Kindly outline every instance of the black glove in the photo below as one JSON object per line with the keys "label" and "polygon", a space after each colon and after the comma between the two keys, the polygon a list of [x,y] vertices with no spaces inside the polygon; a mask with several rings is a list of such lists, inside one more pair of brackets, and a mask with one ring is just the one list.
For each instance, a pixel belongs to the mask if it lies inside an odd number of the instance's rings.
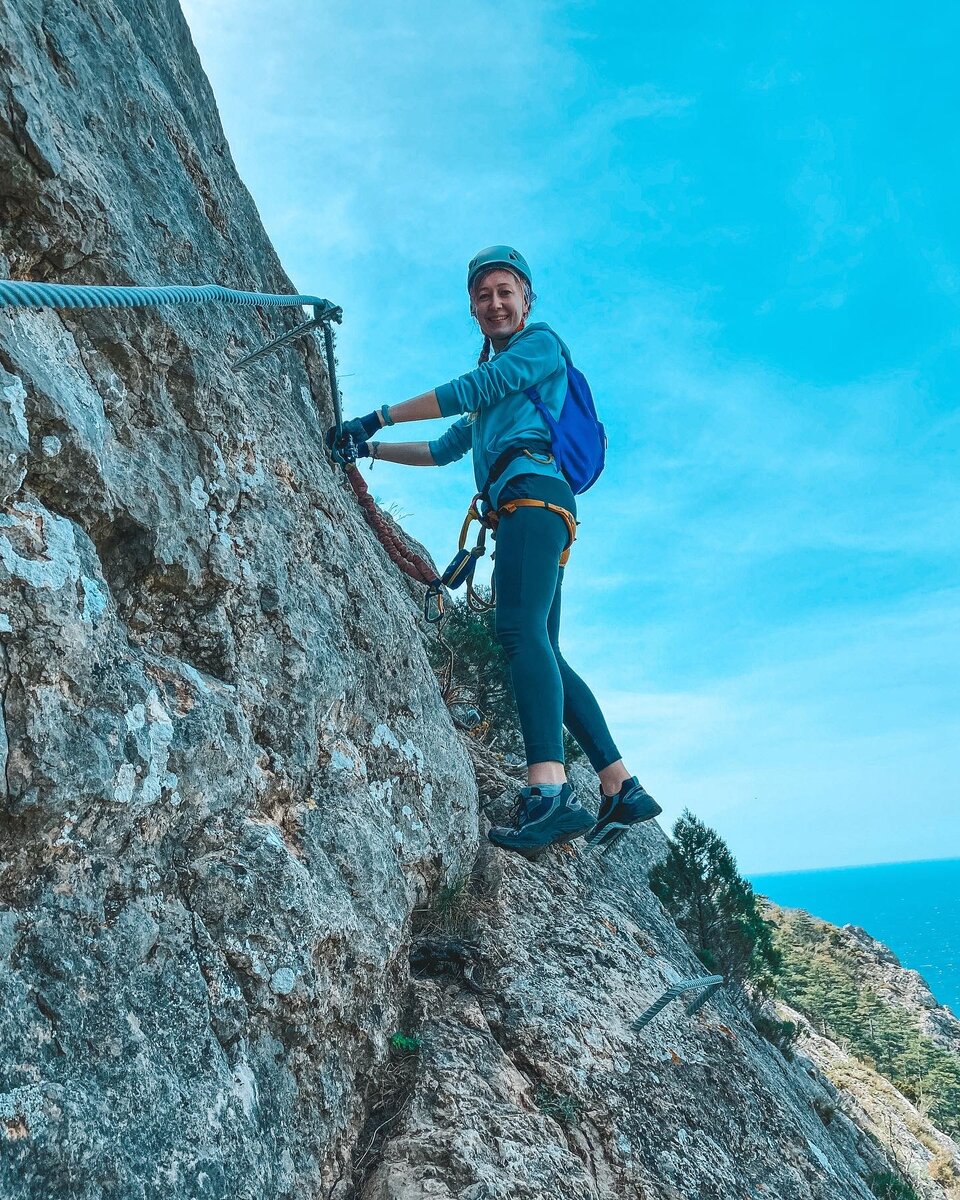
{"label": "black glove", "polygon": [[[354,440],[354,450],[356,458],[373,457],[369,442],[365,440]],[[331,426],[324,436],[324,441],[328,451],[332,457],[337,433],[336,426]],[[347,422],[342,428],[341,435],[338,445],[343,448],[352,432],[348,427],[356,422]]]}
{"label": "black glove", "polygon": [[358,442],[368,439],[381,430],[380,414],[375,411],[362,417],[354,418],[344,423],[343,427],[344,433],[352,436]]}
{"label": "black glove", "polygon": [[[348,437],[353,439],[355,443],[365,442],[381,429],[380,415],[375,411],[365,416],[352,419],[342,423],[342,434],[339,445],[343,445]],[[336,428],[332,426],[325,435],[325,441],[328,447],[332,452]]]}

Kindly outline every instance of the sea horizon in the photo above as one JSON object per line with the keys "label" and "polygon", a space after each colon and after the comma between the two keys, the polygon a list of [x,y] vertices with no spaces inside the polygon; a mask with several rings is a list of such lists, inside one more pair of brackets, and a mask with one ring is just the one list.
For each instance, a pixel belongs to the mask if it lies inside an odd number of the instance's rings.
{"label": "sea horizon", "polygon": [[821,873],[832,871],[850,871],[880,867],[908,866],[935,863],[960,863],[960,855],[953,854],[948,856],[931,858],[900,860],[883,860],[875,862],[846,864],[823,867],[804,867],[773,871],[744,872],[744,878],[751,880],[755,878],[770,878],[793,875]]}
{"label": "sea horizon", "polygon": [[954,1015],[960,1014],[960,857],[950,857],[746,874],[754,890],[782,908],[798,908],[834,925],[856,925],[891,949],[903,967],[919,972],[940,1004],[949,1007]]}

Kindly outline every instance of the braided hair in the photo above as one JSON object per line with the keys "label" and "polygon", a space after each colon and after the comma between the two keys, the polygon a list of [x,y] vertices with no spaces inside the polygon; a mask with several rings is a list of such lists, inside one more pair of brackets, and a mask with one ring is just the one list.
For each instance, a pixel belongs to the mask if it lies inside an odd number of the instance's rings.
{"label": "braided hair", "polygon": [[[524,300],[529,311],[536,299],[536,295],[532,290],[530,283],[518,272],[509,267],[496,265],[479,275],[474,281],[471,288],[471,294],[480,284],[484,278],[494,270],[506,270],[515,277],[521,286]],[[492,342],[489,336],[485,335],[482,349],[477,364],[481,365],[489,360],[492,347]],[[477,317],[471,297],[470,311],[472,316]],[[526,316],[521,320],[520,327],[514,332],[518,332],[525,326]]]}

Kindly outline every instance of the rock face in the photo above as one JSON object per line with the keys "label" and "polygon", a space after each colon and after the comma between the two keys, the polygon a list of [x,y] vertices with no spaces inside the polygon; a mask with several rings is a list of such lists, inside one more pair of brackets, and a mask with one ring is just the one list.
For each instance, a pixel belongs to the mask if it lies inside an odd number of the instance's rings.
{"label": "rock face", "polygon": [[829,1039],[820,1035],[806,1018],[786,1005],[781,1005],[782,1014],[799,1025],[801,1032],[798,1044],[802,1058],[824,1083],[825,1092],[818,1109],[831,1123],[839,1111],[884,1147],[897,1171],[923,1200],[960,1200],[960,1148],[887,1080]]}
{"label": "rock face", "polygon": [[[952,1062],[954,1081],[960,1061],[960,1024],[947,1007],[939,1005],[919,973],[903,968],[893,951],[856,926],[835,927],[798,909],[784,909],[765,901],[764,916],[776,926],[778,943],[789,960],[783,991],[790,1001],[806,1008],[806,1017],[781,1003],[781,1016],[799,1024],[799,1051],[837,1092],[827,1111],[842,1109],[857,1125],[883,1144],[900,1172],[920,1197],[949,1197],[960,1200],[960,1149],[938,1124],[953,1129],[940,1103],[950,1098],[946,1076]],[[888,1057],[875,1069],[874,1058],[881,1043],[870,1040],[874,1028],[913,1031],[903,1038],[896,1068]],[[933,1084],[913,1083],[910,1100],[890,1080],[904,1081],[921,1067]],[[851,1001],[856,1005],[856,1026],[850,1024]],[[929,1058],[931,1046],[940,1055],[939,1066]],[[956,1090],[949,1109],[956,1112]],[[819,976],[820,986],[806,986]]]}
{"label": "rock face", "polygon": [[[320,1196],[338,1147],[362,1124],[368,1074],[377,1070],[404,999],[409,912],[473,858],[477,824],[475,783],[425,659],[410,598],[321,451],[330,402],[318,349],[306,343],[233,376],[229,361],[296,320],[245,309],[181,308],[152,312],[0,312],[0,629],[4,790],[0,836],[0,1134],[0,1193],[5,1197]],[[229,159],[213,101],[179,10],[169,3],[55,5],[0,1],[2,276],[93,282],[198,283],[212,280],[268,292],[292,292]]]}
{"label": "rock face", "polygon": [[[884,1165],[880,1153],[842,1113],[825,1126],[814,1105],[831,1087],[804,1063],[790,1063],[759,1037],[734,1000],[721,993],[691,1018],[676,1000],[639,1033],[630,1028],[637,1017],[679,979],[705,975],[704,970],[645,884],[647,869],[665,850],[665,836],[655,826],[634,832],[612,858],[596,860],[581,851],[553,855],[534,865],[492,851],[480,855],[464,917],[467,935],[476,935],[488,964],[483,996],[438,976],[414,984],[414,1013],[422,1043],[415,1067],[383,1113],[389,1123],[373,1169],[353,1183],[361,1200],[398,1200],[409,1197],[597,1200],[618,1197],[726,1200],[735,1197],[869,1197],[863,1178]],[[482,793],[490,815],[503,817],[504,782],[481,763]],[[450,912],[440,907],[436,923],[450,923]]]}
{"label": "rock face", "polygon": [[843,951],[850,960],[857,964],[861,979],[868,983],[888,1006],[901,1009],[916,1018],[923,1033],[944,1049],[960,1057],[960,1022],[947,1006],[939,1004],[923,977],[915,970],[904,968],[891,950],[860,927],[845,924],[838,935]]}
{"label": "rock face", "polygon": [[[558,854],[536,866],[478,851],[478,779],[486,806],[502,815],[511,781],[452,725],[424,656],[415,601],[363,523],[351,493],[321,453],[330,397],[317,346],[306,341],[235,376],[229,362],[299,318],[204,306],[152,312],[0,312],[0,1130],[0,1195],[11,1200],[262,1200],[527,1197],[831,1200],[870,1196],[864,1181],[885,1157],[842,1113],[826,1126],[813,1104],[829,1087],[809,1064],[789,1063],[757,1035],[732,996],[719,995],[691,1018],[676,1001],[639,1034],[629,1025],[672,982],[703,971],[646,885],[646,870],[665,845],[657,827],[638,831],[610,861]],[[92,283],[219,283],[252,290],[291,291],[232,163],[188,30],[173,0],[80,0],[72,5],[0,0],[0,276]],[[418,979],[407,968],[411,938],[428,934],[433,948]],[[457,937],[446,968],[437,946]]]}

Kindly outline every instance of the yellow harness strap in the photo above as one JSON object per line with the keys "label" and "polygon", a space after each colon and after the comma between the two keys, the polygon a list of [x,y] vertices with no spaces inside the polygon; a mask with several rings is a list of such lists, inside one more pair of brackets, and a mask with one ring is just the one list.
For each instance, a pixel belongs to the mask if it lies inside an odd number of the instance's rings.
{"label": "yellow harness strap", "polygon": [[469,528],[472,522],[476,521],[480,523],[481,527],[480,539],[478,545],[483,543],[485,538],[486,526],[476,503],[479,497],[475,497],[474,501],[472,501],[465,518],[462,527],[459,542],[459,550],[465,549]]}
{"label": "yellow harness strap", "polygon": [[512,514],[520,507],[540,507],[545,508],[561,516],[566,524],[568,533],[568,542],[560,558],[559,565],[564,568],[568,560],[572,546],[576,539],[577,533],[577,522],[572,513],[561,507],[548,502],[530,498],[522,498],[508,501],[493,514],[488,514],[488,519],[495,515],[498,521],[503,514]]}

